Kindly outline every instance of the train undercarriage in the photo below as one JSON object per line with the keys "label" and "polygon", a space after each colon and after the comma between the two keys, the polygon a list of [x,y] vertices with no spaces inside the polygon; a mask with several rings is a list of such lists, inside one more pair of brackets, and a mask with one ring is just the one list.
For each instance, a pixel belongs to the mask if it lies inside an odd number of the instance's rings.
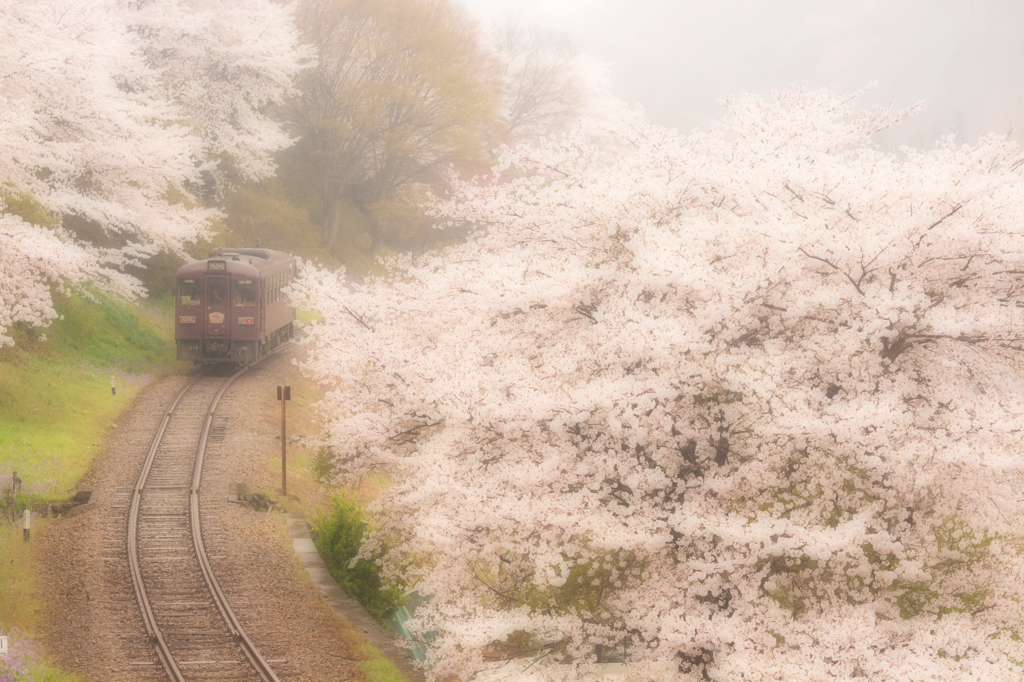
{"label": "train undercarriage", "polygon": [[198,364],[232,363],[243,366],[264,357],[283,343],[294,338],[294,325],[291,323],[270,334],[264,340],[234,341],[227,339],[202,339],[190,340],[178,339],[177,344],[177,359],[188,361]]}

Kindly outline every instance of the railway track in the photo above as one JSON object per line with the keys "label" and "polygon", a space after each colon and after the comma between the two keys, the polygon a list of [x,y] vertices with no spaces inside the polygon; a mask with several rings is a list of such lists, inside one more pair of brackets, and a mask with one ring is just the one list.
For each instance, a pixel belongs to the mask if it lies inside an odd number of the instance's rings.
{"label": "railway track", "polygon": [[253,364],[227,378],[199,375],[188,382],[175,396],[156,433],[131,495],[127,529],[127,554],[131,578],[147,634],[168,677],[175,682],[216,679],[243,682],[280,682],[273,669],[244,631],[229,604],[213,570],[204,543],[200,503],[200,491],[204,459],[218,403],[230,385]]}

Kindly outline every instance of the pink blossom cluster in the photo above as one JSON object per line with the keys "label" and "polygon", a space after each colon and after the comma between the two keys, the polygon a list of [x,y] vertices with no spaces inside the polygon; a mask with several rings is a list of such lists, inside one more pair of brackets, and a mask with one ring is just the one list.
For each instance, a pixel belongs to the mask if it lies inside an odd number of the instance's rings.
{"label": "pink blossom cluster", "polygon": [[294,17],[294,4],[268,0],[144,0],[140,2],[120,2],[132,9],[127,20],[130,30],[141,38],[140,50],[148,67],[158,76],[157,88],[183,112],[194,144],[200,146],[197,156],[203,160],[202,170],[211,174],[219,190],[223,188],[232,174],[244,180],[257,180],[274,175],[273,153],[290,145],[292,140],[266,113],[269,107],[282,103],[284,96],[293,92],[293,77],[305,65],[313,62],[314,50],[300,44]]}
{"label": "pink blossom cluster", "polygon": [[4,273],[0,281],[0,345],[13,345],[13,338],[2,333],[18,322],[34,326],[44,326],[57,316],[51,297],[51,286],[62,289],[65,282],[74,283],[80,279],[83,264],[89,260],[82,249],[60,239],[51,232],[34,227],[15,216],[0,214],[0,272]]}
{"label": "pink blossom cluster", "polygon": [[[139,2],[120,0],[43,0],[0,5],[0,100],[5,114],[0,122],[0,210],[3,253],[0,258],[0,343],[11,341],[4,333],[14,321],[40,326],[53,314],[47,289],[64,283],[93,282],[115,294],[137,293],[139,284],[122,270],[161,249],[181,252],[185,243],[204,237],[217,211],[202,208],[195,191],[209,178],[223,178],[226,163],[242,178],[258,178],[272,173],[270,154],[289,143],[280,128],[263,113],[268,104],[281,100],[306,55],[298,46],[290,8],[268,0]],[[27,197],[50,216],[30,225],[12,217],[11,200],[22,201]],[[63,220],[66,231],[44,227]]]}
{"label": "pink blossom cluster", "polygon": [[1020,448],[1024,414],[1020,381],[1024,274],[1024,158],[1016,145],[997,135],[966,146],[943,138],[932,151],[878,150],[870,136],[914,112],[854,110],[854,97],[791,88],[765,100],[750,95],[726,102],[731,116],[708,130],[679,136],[630,113],[616,126],[581,125],[570,136],[506,150],[488,177],[452,180],[451,194],[431,207],[440,219],[477,225],[476,237],[441,254],[394,259],[390,275],[353,287],[342,274],[307,268],[299,288],[324,318],[311,328],[310,370],[323,385],[324,428],[343,482],[380,470],[391,482],[372,506],[379,524],[362,551],[387,548],[386,573],[431,597],[407,627],[434,636],[426,664],[433,679],[466,678],[507,658],[535,658],[531,673],[557,680],[589,679],[604,661],[620,661],[632,675],[685,680],[1019,680],[1024,672]]}

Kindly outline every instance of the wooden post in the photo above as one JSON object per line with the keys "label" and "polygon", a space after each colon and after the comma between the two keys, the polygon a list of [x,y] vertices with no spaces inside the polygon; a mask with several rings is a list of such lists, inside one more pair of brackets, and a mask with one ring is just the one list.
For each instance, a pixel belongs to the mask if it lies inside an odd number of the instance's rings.
{"label": "wooden post", "polygon": [[286,419],[285,402],[290,399],[290,386],[277,386],[277,394],[282,406],[281,415],[281,434],[282,468],[282,494],[287,498],[286,460],[286,446],[287,442],[286,431]]}

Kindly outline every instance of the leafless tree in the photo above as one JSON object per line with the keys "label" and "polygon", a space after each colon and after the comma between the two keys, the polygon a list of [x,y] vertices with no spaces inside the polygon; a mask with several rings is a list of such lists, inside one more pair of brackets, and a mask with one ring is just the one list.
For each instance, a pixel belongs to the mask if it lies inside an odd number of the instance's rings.
{"label": "leafless tree", "polygon": [[[293,124],[318,167],[323,205],[322,234],[324,244],[330,249],[338,235],[340,209],[346,200],[362,208],[394,202],[404,186],[453,161],[482,159],[496,116],[498,89],[491,61],[477,44],[478,28],[470,16],[451,0],[303,0],[298,16],[304,39],[316,49],[317,65],[303,74],[293,110]],[[374,216],[374,249],[379,246],[386,225]]]}
{"label": "leafless tree", "polygon": [[498,25],[495,34],[496,48],[503,70],[506,129],[509,137],[516,140],[532,139],[564,128],[579,115],[585,100],[585,89],[577,63],[577,52],[565,35],[533,25],[525,25],[513,19],[508,19]]}

